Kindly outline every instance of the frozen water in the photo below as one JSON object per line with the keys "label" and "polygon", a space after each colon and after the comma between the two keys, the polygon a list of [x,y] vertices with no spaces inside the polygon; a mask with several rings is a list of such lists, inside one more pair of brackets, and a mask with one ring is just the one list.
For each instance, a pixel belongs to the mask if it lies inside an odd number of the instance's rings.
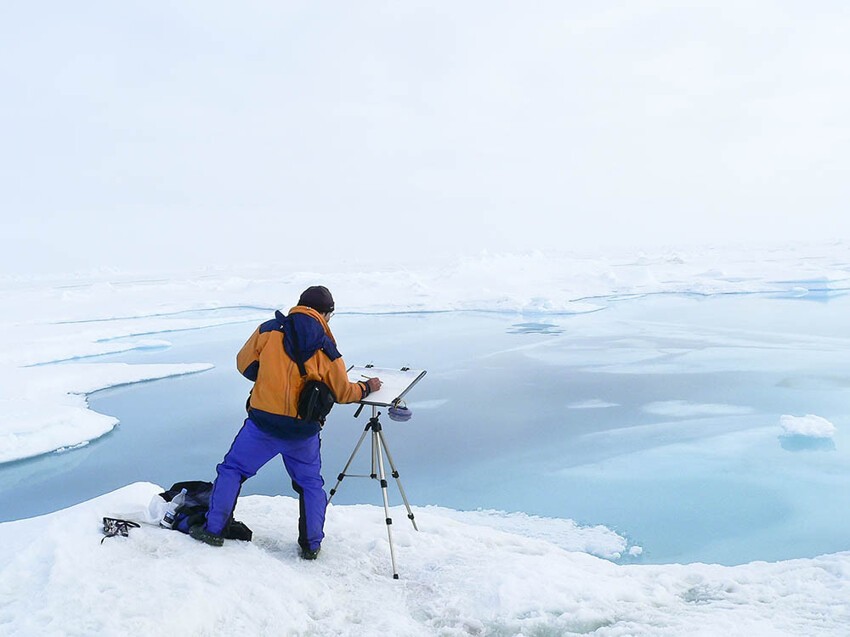
{"label": "frozen water", "polygon": [[[644,549],[643,555],[628,558],[652,562],[715,561],[727,564],[808,556],[846,549],[850,522],[835,515],[850,504],[850,467],[847,411],[850,371],[846,295],[811,304],[795,299],[737,295],[713,297],[655,295],[613,303],[603,312],[552,317],[491,313],[336,315],[332,325],[348,363],[424,367],[429,373],[409,397],[415,415],[411,423],[385,423],[387,439],[412,503],[465,510],[490,509],[607,525]],[[47,512],[142,479],[164,485],[184,479],[210,479],[244,416],[243,405],[250,385],[234,369],[234,355],[255,325],[255,320],[169,335],[173,348],[114,353],[97,360],[155,364],[201,361],[216,367],[201,374],[106,390],[89,397],[94,410],[120,418],[118,429],[84,448],[0,467],[1,509],[6,519]],[[323,434],[326,481],[332,485],[366,423],[352,420],[353,407],[336,407]],[[837,428],[829,447],[790,443],[778,423],[783,414],[815,414],[828,419]],[[282,466],[272,463],[244,486],[243,494],[291,494]],[[334,502],[378,503],[380,492],[371,480],[346,479]]]}
{"label": "frozen water", "polygon": [[714,415],[731,415],[752,413],[752,408],[732,405],[712,404],[695,404],[677,400],[650,403],[644,406],[643,410],[650,414],[682,418],[691,416]]}
{"label": "frozen water", "polygon": [[599,409],[619,406],[615,403],[611,403],[597,399],[589,399],[587,400],[581,401],[567,405],[571,409]]}

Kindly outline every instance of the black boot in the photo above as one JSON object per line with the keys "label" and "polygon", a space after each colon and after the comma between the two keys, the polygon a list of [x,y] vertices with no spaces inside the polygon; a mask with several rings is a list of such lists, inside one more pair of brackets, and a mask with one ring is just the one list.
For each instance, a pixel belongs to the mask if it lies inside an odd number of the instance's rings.
{"label": "black boot", "polygon": [[192,538],[214,547],[219,547],[223,546],[224,538],[221,536],[208,532],[203,524],[199,524],[191,527],[189,534]]}
{"label": "black boot", "polygon": [[300,558],[307,560],[316,560],[320,551],[320,547],[313,550],[314,549],[305,548],[301,547],[299,552]]}

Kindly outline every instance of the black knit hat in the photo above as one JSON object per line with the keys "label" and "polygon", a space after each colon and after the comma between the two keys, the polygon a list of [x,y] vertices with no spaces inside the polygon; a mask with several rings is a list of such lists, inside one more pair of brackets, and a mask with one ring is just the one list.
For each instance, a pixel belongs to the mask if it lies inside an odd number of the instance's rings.
{"label": "black knit hat", "polygon": [[330,313],[334,311],[334,300],[329,290],[323,286],[311,286],[304,291],[299,298],[298,305],[309,307],[314,309],[321,313]]}

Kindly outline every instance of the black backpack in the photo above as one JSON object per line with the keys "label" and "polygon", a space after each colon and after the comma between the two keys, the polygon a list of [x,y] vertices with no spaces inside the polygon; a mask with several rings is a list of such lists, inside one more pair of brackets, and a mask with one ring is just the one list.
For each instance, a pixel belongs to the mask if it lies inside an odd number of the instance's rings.
{"label": "black backpack", "polygon": [[[175,497],[184,489],[186,489],[185,499],[182,505],[177,508],[172,529],[188,534],[193,525],[205,524],[213,483],[203,481],[186,481],[173,484],[169,490],[159,494],[166,502],[170,502]],[[251,541],[253,535],[251,529],[241,522],[234,520],[232,514],[222,534],[227,539],[233,539],[247,541]]]}

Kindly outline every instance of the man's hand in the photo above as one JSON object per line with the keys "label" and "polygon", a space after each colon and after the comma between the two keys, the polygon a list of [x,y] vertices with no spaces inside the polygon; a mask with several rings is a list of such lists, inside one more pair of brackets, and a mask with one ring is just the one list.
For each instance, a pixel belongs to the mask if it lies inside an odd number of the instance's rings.
{"label": "man's hand", "polygon": [[382,385],[382,381],[377,377],[371,377],[366,381],[369,387],[370,392],[374,392],[380,389]]}

